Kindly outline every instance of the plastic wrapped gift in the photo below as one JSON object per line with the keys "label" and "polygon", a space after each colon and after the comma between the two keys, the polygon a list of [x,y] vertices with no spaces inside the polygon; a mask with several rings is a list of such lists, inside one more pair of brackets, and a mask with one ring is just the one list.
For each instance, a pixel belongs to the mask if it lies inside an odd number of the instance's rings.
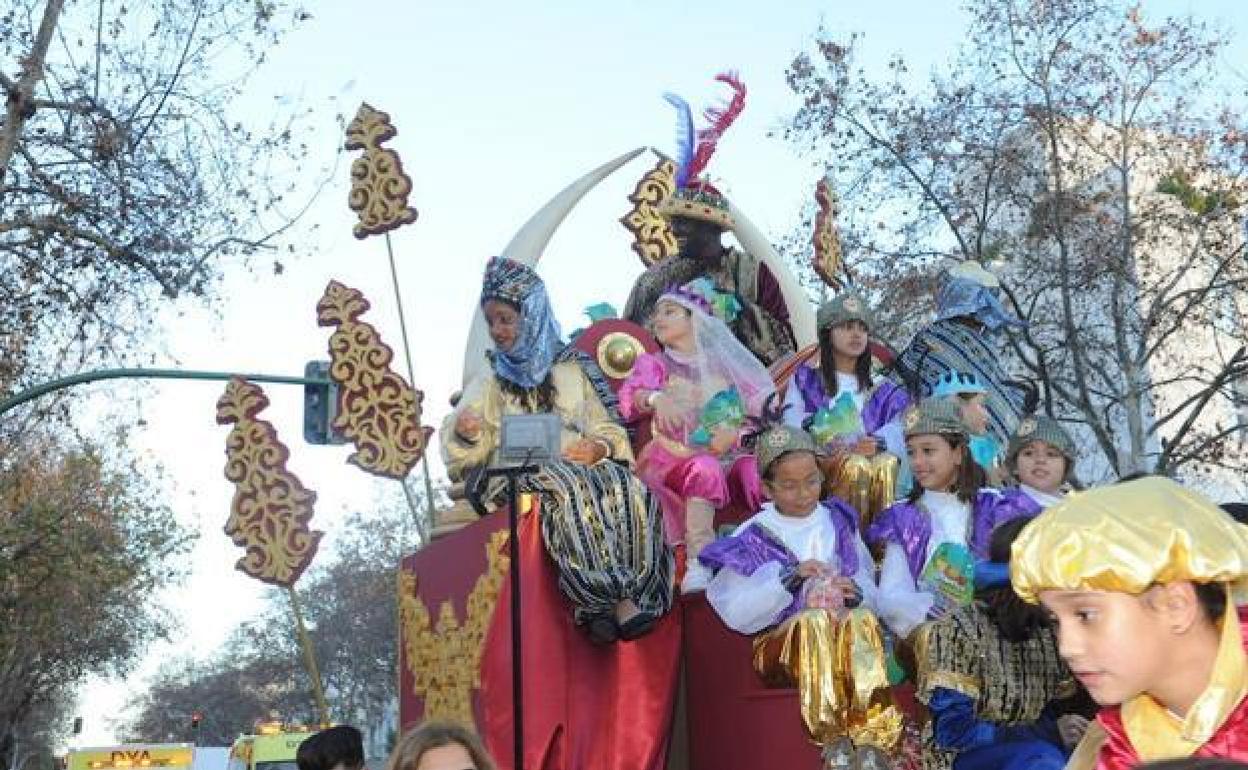
{"label": "plastic wrapped gift", "polygon": [[825,447],[834,442],[851,445],[864,435],[865,430],[861,415],[851,393],[842,392],[831,407],[820,407],[814,414],[810,422],[809,432],[819,446]]}
{"label": "plastic wrapped gift", "polygon": [[744,423],[746,416],[744,402],[735,387],[717,392],[703,407],[697,427],[690,436],[690,442],[697,446],[708,446],[717,430],[724,428],[739,430]]}

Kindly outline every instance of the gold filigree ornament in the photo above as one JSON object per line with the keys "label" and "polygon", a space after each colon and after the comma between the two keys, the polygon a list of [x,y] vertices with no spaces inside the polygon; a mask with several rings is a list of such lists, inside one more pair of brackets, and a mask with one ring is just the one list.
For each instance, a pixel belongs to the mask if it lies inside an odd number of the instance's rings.
{"label": "gold filigree ornament", "polygon": [[358,214],[359,220],[352,229],[357,240],[385,233],[416,221],[418,212],[407,204],[412,188],[411,178],[404,172],[399,155],[393,150],[381,147],[382,143],[396,136],[397,132],[387,113],[378,110],[363,102],[346,130],[345,150],[364,150],[364,155],[356,159],[351,166],[351,186],[348,203],[350,208]]}
{"label": "gold filigree ornament", "polygon": [[827,285],[835,289],[840,289],[844,285],[840,275],[843,268],[843,258],[839,235],[836,226],[836,197],[827,179],[823,178],[817,184],[815,197],[818,207],[813,235],[814,256],[813,267],[816,272]]}
{"label": "gold filigree ornament", "polygon": [[328,342],[331,361],[329,376],[338,386],[338,415],[332,425],[357,447],[347,460],[365,471],[380,476],[402,480],[420,460],[433,429],[421,425],[422,392],[415,389],[388,367],[394,355],[372,325],[357,319],[371,307],[360,291],[331,280],[317,306],[318,325],[337,328]]}
{"label": "gold filigree ornament", "polygon": [[399,610],[402,640],[408,669],[413,678],[415,694],[424,701],[424,719],[449,719],[473,725],[472,692],[481,686],[480,669],[485,637],[509,566],[509,559],[501,550],[507,539],[507,531],[494,532],[486,544],[487,569],[477,580],[467,599],[466,616],[461,625],[451,600],[441,602],[436,626],[424,602],[417,594],[417,576],[406,570],[399,571]]}
{"label": "gold filigree ornament", "polygon": [[658,212],[658,205],[675,193],[675,165],[672,160],[663,159],[640,179],[629,199],[635,206],[619,221],[634,237],[632,248],[648,267],[678,252],[678,243],[667,219]]}
{"label": "gold filigree ornament", "polygon": [[272,424],[256,417],[270,402],[258,385],[236,377],[230,380],[216,406],[216,423],[234,425],[227,439],[225,477],[237,486],[224,532],[247,553],[234,566],[249,576],[270,584],[290,588],[313,560],[323,533],[310,530],[309,523],[316,498],[286,466],[290,450],[279,440]]}

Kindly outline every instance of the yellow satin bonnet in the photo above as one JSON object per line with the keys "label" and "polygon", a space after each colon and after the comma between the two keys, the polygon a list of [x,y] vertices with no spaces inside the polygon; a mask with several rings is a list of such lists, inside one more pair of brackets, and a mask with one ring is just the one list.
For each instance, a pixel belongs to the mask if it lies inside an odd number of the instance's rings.
{"label": "yellow satin bonnet", "polygon": [[1025,601],[1038,602],[1038,594],[1043,590],[1106,591],[1140,594],[1154,584],[1181,581],[1232,584],[1241,602],[1248,587],[1248,527],[1239,524],[1209,499],[1165,477],[1149,477],[1072,494],[1036,517],[1019,535],[1012,547],[1011,581],[1016,591]]}

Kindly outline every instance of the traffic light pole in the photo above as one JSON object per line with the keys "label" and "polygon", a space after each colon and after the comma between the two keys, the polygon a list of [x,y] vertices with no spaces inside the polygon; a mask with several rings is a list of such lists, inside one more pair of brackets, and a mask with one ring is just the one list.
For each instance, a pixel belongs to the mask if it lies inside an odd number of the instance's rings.
{"label": "traffic light pole", "polygon": [[49,381],[20,392],[0,402],[0,417],[18,406],[45,395],[77,385],[112,379],[167,379],[213,381],[227,381],[235,377],[255,382],[301,385],[332,386],[331,380],[305,377],[277,375],[185,370],[133,368],[120,368],[85,372]]}

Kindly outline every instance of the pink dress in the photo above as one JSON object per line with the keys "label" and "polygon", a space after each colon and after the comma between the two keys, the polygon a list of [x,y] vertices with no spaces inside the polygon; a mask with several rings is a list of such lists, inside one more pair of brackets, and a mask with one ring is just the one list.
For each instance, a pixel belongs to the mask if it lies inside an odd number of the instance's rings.
{"label": "pink dress", "polygon": [[[704,498],[717,509],[722,509],[735,499],[748,511],[757,511],[764,501],[761,478],[753,455],[742,453],[738,446],[720,458],[703,447],[689,445],[688,436],[696,426],[700,410],[694,409],[689,414],[682,429],[675,433],[662,431],[652,423],[652,440],[639,452],[636,475],[660,498],[667,541],[672,544],[683,542],[685,532],[685,501],[690,498]],[[631,374],[619,391],[620,411],[626,420],[638,419],[644,414],[635,404],[634,396],[638,390],[660,391],[679,380],[696,389],[708,385],[696,381],[690,368],[677,362],[665,352],[641,355]],[[752,414],[758,411],[759,394],[747,393],[743,397]],[[709,391],[701,401],[713,394],[722,383],[710,383]]]}

